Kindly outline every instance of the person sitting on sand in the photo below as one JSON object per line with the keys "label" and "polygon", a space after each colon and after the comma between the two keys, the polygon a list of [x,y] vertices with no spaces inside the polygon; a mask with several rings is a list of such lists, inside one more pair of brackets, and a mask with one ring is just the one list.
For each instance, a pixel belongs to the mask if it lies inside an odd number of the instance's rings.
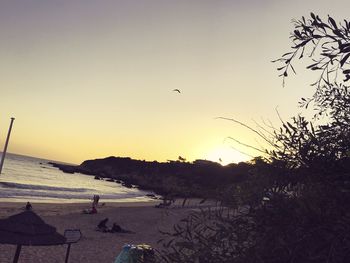
{"label": "person sitting on sand", "polygon": [[127,230],[124,229],[119,226],[118,224],[114,223],[113,224],[112,228],[107,232],[114,233],[134,233],[134,232]]}
{"label": "person sitting on sand", "polygon": [[107,218],[103,219],[102,222],[101,220],[97,226],[98,230],[104,232],[108,232],[109,230],[107,226],[106,227],[106,223],[107,223],[109,219]]}
{"label": "person sitting on sand", "polygon": [[134,232],[127,230],[121,228],[118,224],[114,223],[111,229],[109,229],[107,225],[106,225],[109,219],[107,218],[106,218],[99,222],[99,223],[96,230],[99,231],[106,233],[134,233]]}
{"label": "person sitting on sand", "polygon": [[25,210],[29,211],[32,210],[32,206],[30,202],[27,202],[26,207],[25,205]]}

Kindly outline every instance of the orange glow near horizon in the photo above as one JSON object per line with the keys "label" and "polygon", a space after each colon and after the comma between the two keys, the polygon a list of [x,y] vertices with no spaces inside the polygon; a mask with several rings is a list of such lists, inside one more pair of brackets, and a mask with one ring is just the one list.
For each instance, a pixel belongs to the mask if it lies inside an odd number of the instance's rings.
{"label": "orange glow near horizon", "polygon": [[219,163],[222,165],[226,165],[232,163],[236,163],[248,161],[252,158],[230,147],[226,146],[220,146],[208,152],[206,156],[205,155],[205,159],[215,162]]}

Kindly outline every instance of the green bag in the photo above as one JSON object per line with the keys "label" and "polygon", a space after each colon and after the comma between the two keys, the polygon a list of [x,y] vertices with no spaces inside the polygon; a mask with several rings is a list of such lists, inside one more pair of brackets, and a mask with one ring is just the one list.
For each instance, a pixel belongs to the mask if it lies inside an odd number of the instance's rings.
{"label": "green bag", "polygon": [[117,257],[114,263],[151,263],[155,262],[154,259],[154,254],[153,250],[150,246],[145,244],[137,245],[138,246],[128,244],[124,245],[122,250],[118,256]]}

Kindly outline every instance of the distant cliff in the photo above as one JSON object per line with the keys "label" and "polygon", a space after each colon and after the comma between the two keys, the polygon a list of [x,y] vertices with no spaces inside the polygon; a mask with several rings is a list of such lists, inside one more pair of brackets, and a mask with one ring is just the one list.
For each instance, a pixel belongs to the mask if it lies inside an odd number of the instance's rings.
{"label": "distant cliff", "polygon": [[94,175],[96,179],[105,178],[122,181],[124,185],[128,186],[135,185],[141,189],[151,190],[162,195],[169,195],[187,197],[214,197],[220,189],[228,185],[244,180],[247,176],[249,171],[253,166],[247,163],[231,164],[227,166],[222,166],[217,163],[205,160],[197,160],[191,163],[189,162],[177,161],[159,162],[155,161],[151,162],[147,161],[135,160],[128,157],[108,157],[102,159],[88,160],[77,166],[54,163],[52,165],[67,173],[73,173],[77,172],[89,175]]}

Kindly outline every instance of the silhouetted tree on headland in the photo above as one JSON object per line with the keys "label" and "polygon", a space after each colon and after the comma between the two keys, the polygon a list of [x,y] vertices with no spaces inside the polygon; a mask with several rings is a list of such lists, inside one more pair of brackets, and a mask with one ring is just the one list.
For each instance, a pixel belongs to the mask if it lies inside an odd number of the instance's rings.
{"label": "silhouetted tree on headland", "polygon": [[180,162],[186,162],[186,158],[185,158],[181,156],[179,156],[178,159]]}
{"label": "silhouetted tree on headland", "polygon": [[350,103],[349,88],[346,84],[350,77],[349,61],[350,55],[350,25],[348,21],[337,23],[331,16],[325,21],[311,12],[310,19],[303,18],[294,21],[294,30],[291,37],[293,43],[292,50],[275,61],[283,64],[278,69],[281,77],[286,78],[291,70],[295,72],[292,63],[297,59],[304,59],[306,54],[310,51],[311,64],[306,68],[321,73],[314,84],[315,92],[311,98],[302,98],[300,104],[307,109],[311,104],[316,112],[314,119],[310,121],[300,115],[293,118],[289,121],[282,121],[282,127],[278,130],[273,130],[272,150],[268,150],[269,155],[268,162],[257,157],[247,180],[237,184],[228,186],[223,196],[228,206],[218,210],[195,213],[174,228],[173,233],[167,233],[167,239],[160,254],[160,261],[169,262],[269,262],[350,262],[350,163],[349,159],[350,149]]}

